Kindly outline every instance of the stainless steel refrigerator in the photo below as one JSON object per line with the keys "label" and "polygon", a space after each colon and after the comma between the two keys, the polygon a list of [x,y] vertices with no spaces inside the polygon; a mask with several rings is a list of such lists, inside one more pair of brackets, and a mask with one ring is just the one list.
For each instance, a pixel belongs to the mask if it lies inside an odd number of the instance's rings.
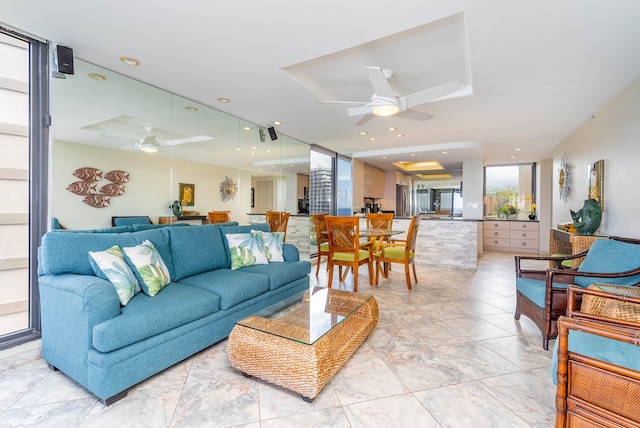
{"label": "stainless steel refrigerator", "polygon": [[409,185],[396,184],[396,208],[395,217],[411,217],[412,213],[411,193],[411,189]]}

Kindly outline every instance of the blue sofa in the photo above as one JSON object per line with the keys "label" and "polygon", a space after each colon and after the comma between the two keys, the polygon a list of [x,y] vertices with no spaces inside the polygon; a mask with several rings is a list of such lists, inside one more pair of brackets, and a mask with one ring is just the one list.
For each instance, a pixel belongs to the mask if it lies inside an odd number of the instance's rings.
{"label": "blue sofa", "polygon": [[[42,355],[50,368],[60,370],[97,396],[106,406],[126,396],[128,388],[213,344],[227,337],[236,321],[309,288],[309,261],[300,261],[297,248],[290,244],[283,244],[284,262],[255,265],[232,270],[226,233],[248,233],[251,229],[269,231],[267,223],[247,226],[228,224],[181,227],[158,227],[154,225],[132,225],[93,231],[51,231],[44,236],[39,251],[38,277],[42,323]],[[171,282],[153,297],[138,292],[125,306],[121,305],[114,286],[94,273],[88,252],[105,250],[113,246],[128,247],[137,245],[147,240],[153,243],[169,271]]]}

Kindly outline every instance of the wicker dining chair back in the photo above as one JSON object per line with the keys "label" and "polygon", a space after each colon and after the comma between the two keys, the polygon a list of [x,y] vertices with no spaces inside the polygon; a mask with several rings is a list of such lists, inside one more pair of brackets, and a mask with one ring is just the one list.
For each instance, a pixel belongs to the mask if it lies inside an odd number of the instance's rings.
{"label": "wicker dining chair back", "polygon": [[[313,214],[312,219],[315,229],[317,245],[317,261],[316,276],[318,276],[321,262],[323,256],[329,257],[329,241],[325,219],[326,214]],[[327,266],[328,269],[328,263]]]}
{"label": "wicker dining chair back", "polygon": [[271,232],[284,232],[284,239],[286,242],[286,233],[287,229],[288,221],[290,217],[290,212],[268,211],[266,213],[266,222],[269,223]]}
{"label": "wicker dining chair back", "polygon": [[231,221],[231,218],[230,211],[212,211],[208,213],[209,224],[216,224],[220,223],[229,222]]}
{"label": "wicker dining chair back", "polygon": [[373,276],[373,264],[370,252],[360,248],[359,235],[359,218],[354,216],[325,216],[325,219],[329,242],[329,274],[328,287],[331,289],[334,265],[339,267],[339,276],[342,280],[342,267],[352,268],[353,274],[353,282],[354,292],[357,292],[359,265],[368,264],[370,284],[372,284]]}
{"label": "wicker dining chair back", "polygon": [[395,240],[391,242],[381,243],[380,248],[375,252],[376,266],[376,272],[375,283],[378,283],[379,276],[381,267],[386,266],[392,263],[404,264],[405,270],[405,276],[408,289],[412,289],[409,266],[411,265],[415,282],[418,283],[415,265],[415,249],[418,231],[421,219],[420,215],[414,215],[411,220],[406,240]]}

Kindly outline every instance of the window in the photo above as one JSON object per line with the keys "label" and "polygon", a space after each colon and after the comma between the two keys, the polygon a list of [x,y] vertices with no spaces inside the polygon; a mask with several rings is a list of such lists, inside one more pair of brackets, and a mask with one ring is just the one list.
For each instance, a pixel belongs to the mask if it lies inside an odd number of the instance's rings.
{"label": "window", "polygon": [[36,255],[41,236],[46,231],[48,198],[47,189],[48,159],[47,155],[48,131],[43,119],[48,112],[48,83],[47,78],[48,48],[45,44],[0,27],[0,240],[3,244],[0,249],[0,350],[40,337],[40,318]]}
{"label": "window", "polygon": [[485,167],[485,196],[484,200],[485,212],[485,216],[490,217],[501,217],[500,208],[508,206],[514,207],[520,219],[526,218],[527,213],[530,209],[531,204],[535,202],[535,163],[530,164],[523,164],[492,166]]}

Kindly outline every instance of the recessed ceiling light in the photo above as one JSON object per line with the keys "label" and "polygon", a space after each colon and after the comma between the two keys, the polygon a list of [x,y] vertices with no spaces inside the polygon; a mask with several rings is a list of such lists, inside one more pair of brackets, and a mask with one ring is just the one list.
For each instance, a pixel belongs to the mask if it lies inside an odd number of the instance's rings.
{"label": "recessed ceiling light", "polygon": [[367,132],[365,131],[360,131],[359,134],[362,135],[367,135]]}
{"label": "recessed ceiling light", "polygon": [[185,106],[184,109],[190,112],[193,112],[197,111],[197,108],[192,106]]}
{"label": "recessed ceiling light", "polygon": [[251,146],[251,149],[255,150],[257,147],[258,146]]}
{"label": "recessed ceiling light", "polygon": [[515,159],[516,157],[517,156],[514,155],[510,156],[510,159]]}
{"label": "recessed ceiling light", "polygon": [[237,151],[238,151],[242,150],[239,148],[234,149]]}
{"label": "recessed ceiling light", "polygon": [[283,123],[280,121],[273,121],[273,124],[276,125],[280,125]]}
{"label": "recessed ceiling light", "polygon": [[376,137],[370,137],[369,140],[371,141],[375,141],[376,139]]}
{"label": "recessed ceiling light", "polygon": [[440,153],[444,154],[448,154],[448,151],[443,151]]}
{"label": "recessed ceiling light", "polygon": [[417,155],[415,153],[411,153],[410,155],[411,157],[415,157]]}
{"label": "recessed ceiling light", "polygon": [[242,130],[248,131],[252,129],[251,127],[246,126],[242,128],[244,129]]}
{"label": "recessed ceiling light", "polygon": [[249,153],[252,155],[255,155],[255,152],[253,151]]}
{"label": "recessed ceiling light", "polygon": [[382,158],[385,159],[388,157],[385,155],[383,155]]}
{"label": "recessed ceiling light", "polygon": [[394,131],[397,129],[394,127],[390,127],[386,129],[389,131]]}
{"label": "recessed ceiling light", "polygon": [[518,148],[515,148],[515,151],[519,151],[522,149]]}
{"label": "recessed ceiling light", "polygon": [[401,138],[405,135],[401,134],[396,134],[397,139],[398,138]]}
{"label": "recessed ceiling light", "polygon": [[138,66],[140,63],[140,61],[136,59],[131,57],[123,56],[124,57],[120,57],[120,61],[125,64],[131,66]]}
{"label": "recessed ceiling light", "polygon": [[221,103],[230,103],[230,99],[228,98],[223,97],[219,97],[218,99],[217,97],[217,101]]}
{"label": "recessed ceiling light", "polygon": [[91,72],[93,73],[88,73],[88,77],[89,77],[92,79],[100,81],[103,81],[107,79],[104,75],[97,73],[95,73]]}
{"label": "recessed ceiling light", "polygon": [[266,150],[267,153],[271,153],[271,150]]}

